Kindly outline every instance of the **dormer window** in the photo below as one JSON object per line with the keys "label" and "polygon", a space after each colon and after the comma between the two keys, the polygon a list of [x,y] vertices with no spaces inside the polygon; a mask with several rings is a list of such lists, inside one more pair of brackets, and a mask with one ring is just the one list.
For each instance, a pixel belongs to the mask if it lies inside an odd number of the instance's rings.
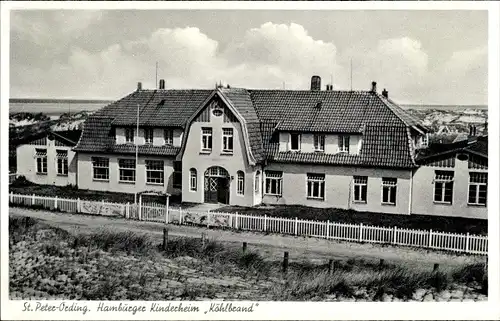
{"label": "dormer window", "polygon": [[317,152],[324,152],[325,148],[325,135],[321,135],[315,134],[314,137],[314,150]]}
{"label": "dormer window", "polygon": [[173,130],[169,129],[165,129],[164,132],[164,144],[167,145],[173,145]]}
{"label": "dormer window", "polygon": [[290,150],[293,151],[299,151],[300,149],[301,139],[301,135],[297,133],[291,133],[290,136]]}
{"label": "dormer window", "polygon": [[345,135],[341,135],[338,137],[339,145],[339,152],[342,153],[349,153],[349,147],[350,141],[349,136]]}
{"label": "dormer window", "polygon": [[146,129],[144,130],[145,138],[145,143],[148,144],[152,144],[153,142],[154,132],[153,134],[153,129]]}
{"label": "dormer window", "polygon": [[133,143],[134,141],[134,129],[132,128],[126,128],[125,131],[125,139],[126,143]]}

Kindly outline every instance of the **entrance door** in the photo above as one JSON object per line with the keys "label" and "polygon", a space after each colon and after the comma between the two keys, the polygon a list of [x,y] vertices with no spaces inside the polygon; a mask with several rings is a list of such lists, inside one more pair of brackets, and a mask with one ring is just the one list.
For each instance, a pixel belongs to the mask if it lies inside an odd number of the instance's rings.
{"label": "entrance door", "polygon": [[229,204],[229,187],[230,183],[229,176],[227,172],[224,168],[220,167],[210,167],[205,173],[205,179],[204,194],[206,203],[218,203]]}

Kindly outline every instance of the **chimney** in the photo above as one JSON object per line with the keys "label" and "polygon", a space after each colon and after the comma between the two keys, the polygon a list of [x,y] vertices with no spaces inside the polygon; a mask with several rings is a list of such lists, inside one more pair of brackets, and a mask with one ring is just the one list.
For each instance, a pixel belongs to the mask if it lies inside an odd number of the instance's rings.
{"label": "chimney", "polygon": [[388,98],[388,91],[384,88],[382,92],[382,95],[386,98]]}
{"label": "chimney", "polygon": [[137,89],[138,91],[142,90],[142,84],[143,83],[139,82],[137,84]]}
{"label": "chimney", "polygon": [[160,79],[159,84],[159,89],[165,89],[165,81],[164,79]]}
{"label": "chimney", "polygon": [[377,83],[374,81],[372,81],[372,87],[371,92],[376,93],[377,89],[376,87]]}
{"label": "chimney", "polygon": [[311,81],[311,90],[314,91],[320,91],[321,89],[321,80],[320,76],[314,75],[316,76],[312,76]]}
{"label": "chimney", "polygon": [[329,91],[333,91],[333,85],[331,84],[327,84],[326,86],[326,90]]}

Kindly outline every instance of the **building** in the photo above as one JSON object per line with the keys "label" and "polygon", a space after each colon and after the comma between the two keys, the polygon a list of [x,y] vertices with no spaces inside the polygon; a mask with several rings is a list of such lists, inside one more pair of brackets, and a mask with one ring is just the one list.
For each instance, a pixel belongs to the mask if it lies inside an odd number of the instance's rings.
{"label": "building", "polygon": [[487,136],[472,137],[450,144],[435,144],[426,149],[420,150],[417,156],[417,164],[420,165],[413,176],[412,214],[422,214],[487,219],[488,147]]}
{"label": "building", "polygon": [[[76,154],[77,165],[74,169],[78,188],[131,193],[152,190],[180,195],[183,202],[202,203],[219,203],[242,206],[254,206],[260,204],[296,204],[317,207],[329,207],[382,213],[446,215],[487,218],[485,205],[467,203],[467,188],[476,188],[462,177],[472,165],[462,163],[462,153],[452,149],[441,155],[437,145],[428,146],[429,130],[390,99],[386,89],[378,94],[375,81],[368,91],[336,91],[331,84],[322,89],[319,76],[312,76],[310,90],[256,90],[218,86],[210,90],[166,90],[162,79],[158,90],[143,89],[140,83],[135,91],[98,111],[86,120],[81,137],[73,150]],[[455,175],[454,194],[452,201],[443,213],[444,203],[433,200],[432,188],[444,175],[434,161],[443,157],[456,158],[454,172],[465,171]],[[470,157],[481,157],[482,173],[487,169],[487,150]],[[476,148],[471,142],[466,152]],[[443,193],[451,189],[448,183]]]}
{"label": "building", "polygon": [[77,184],[77,165],[76,154],[72,149],[77,143],[82,131],[76,130],[70,131],[51,131],[38,135],[34,136],[24,144],[19,145],[16,149],[17,176],[25,176],[27,180],[39,184],[64,186]]}

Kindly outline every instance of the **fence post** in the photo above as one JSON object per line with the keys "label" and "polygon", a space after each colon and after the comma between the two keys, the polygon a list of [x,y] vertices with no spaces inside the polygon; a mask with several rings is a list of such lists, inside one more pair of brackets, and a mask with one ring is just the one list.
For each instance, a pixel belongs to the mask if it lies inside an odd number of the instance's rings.
{"label": "fence post", "polygon": [[283,272],[286,273],[288,268],[289,256],[289,254],[286,250],[284,253],[283,265],[282,268],[283,268]]}
{"label": "fence post", "polygon": [[141,221],[142,219],[142,202],[141,197],[139,197],[138,210],[138,220]]}
{"label": "fence post", "polygon": [[35,201],[35,194],[32,194],[32,207],[34,205]]}
{"label": "fence post", "polygon": [[168,224],[169,222],[169,208],[170,207],[166,206],[165,213],[165,224]]}
{"label": "fence post", "polygon": [[433,267],[433,272],[435,272],[439,270],[439,264],[437,263],[435,263]]}
{"label": "fence post", "polygon": [[210,224],[210,214],[212,213],[208,212],[207,213],[207,228],[209,228]]}
{"label": "fence post", "polygon": [[394,226],[393,231],[393,239],[392,244],[396,244],[397,240],[397,226]]}
{"label": "fence post", "polygon": [[469,251],[469,243],[470,237],[469,232],[467,232],[466,237],[466,241],[465,252],[468,253]]}
{"label": "fence post", "polygon": [[[295,217],[295,225],[294,229],[295,233],[294,232],[295,236],[297,236],[298,228],[298,219],[299,218]],[[286,251],[285,253],[287,253]]]}
{"label": "fence post", "polygon": [[238,230],[238,214],[236,211],[235,216],[235,229]]}
{"label": "fence post", "polygon": [[264,220],[263,229],[265,233],[267,230],[266,222],[267,220],[267,216],[265,213],[264,218]]}
{"label": "fence post", "polygon": [[10,202],[13,203],[13,192],[11,192],[10,195]]}
{"label": "fence post", "polygon": [[165,227],[163,230],[163,242],[162,246],[164,252],[165,251],[167,250],[168,238],[168,229]]}
{"label": "fence post", "polygon": [[77,213],[80,213],[81,211],[81,209],[80,198],[77,198]]}
{"label": "fence post", "polygon": [[54,209],[57,209],[58,207],[58,199],[57,194],[54,199]]}
{"label": "fence post", "polygon": [[242,246],[243,253],[245,253],[247,248],[247,242],[243,242],[243,248]]}
{"label": "fence post", "polygon": [[329,239],[329,220],[327,220],[326,225],[326,231],[325,235],[326,233],[325,238],[328,239]]}
{"label": "fence post", "polygon": [[183,208],[179,207],[179,225],[182,225],[182,209]]}
{"label": "fence post", "polygon": [[360,222],[359,231],[359,242],[362,242],[363,226],[362,222],[361,224]]}
{"label": "fence post", "polygon": [[432,229],[430,229],[429,232],[429,238],[428,247],[431,248],[432,246]]}

